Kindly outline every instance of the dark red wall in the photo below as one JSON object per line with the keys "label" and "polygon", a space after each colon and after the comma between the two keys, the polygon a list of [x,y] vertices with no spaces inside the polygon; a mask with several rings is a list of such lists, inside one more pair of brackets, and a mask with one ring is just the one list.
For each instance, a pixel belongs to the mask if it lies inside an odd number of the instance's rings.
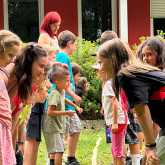
{"label": "dark red wall", "polygon": [[61,26],[58,32],[58,33],[64,30],[69,30],[73,32],[77,37],[78,35],[78,13],[77,4],[77,0],[45,0],[44,5],[44,14],[46,15],[48,12],[53,11],[57,11],[60,15],[62,19]]}
{"label": "dark red wall", "polygon": [[4,29],[4,15],[3,4],[3,0],[0,0],[0,29]]}
{"label": "dark red wall", "polygon": [[150,36],[150,0],[128,0],[128,41],[130,45],[130,46],[136,43],[138,45],[140,42],[139,38],[143,36]]}

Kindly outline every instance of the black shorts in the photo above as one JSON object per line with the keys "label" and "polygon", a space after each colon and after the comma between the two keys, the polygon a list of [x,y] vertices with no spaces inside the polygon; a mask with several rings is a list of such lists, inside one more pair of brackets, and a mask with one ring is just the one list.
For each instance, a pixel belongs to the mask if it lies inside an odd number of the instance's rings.
{"label": "black shorts", "polygon": [[125,136],[125,143],[128,144],[138,144],[139,142],[137,135],[137,129],[135,119],[133,114],[132,113],[128,113],[128,117],[130,122],[131,123],[127,125],[127,128]]}
{"label": "black shorts", "polygon": [[37,139],[35,140],[40,142],[41,140],[41,132],[42,126],[43,114],[32,112],[29,119],[27,124],[26,127],[26,132],[27,130],[26,135],[26,140],[31,139]]}

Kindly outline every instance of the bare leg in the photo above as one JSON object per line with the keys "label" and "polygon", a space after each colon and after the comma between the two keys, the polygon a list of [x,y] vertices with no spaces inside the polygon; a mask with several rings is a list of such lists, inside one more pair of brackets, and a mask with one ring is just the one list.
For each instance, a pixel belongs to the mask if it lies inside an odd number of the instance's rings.
{"label": "bare leg", "polygon": [[24,163],[22,164],[27,165],[36,165],[38,152],[38,149],[40,142],[37,142],[36,139],[30,139],[25,141],[24,157]]}
{"label": "bare leg", "polygon": [[117,165],[125,165],[125,158],[116,158],[117,160]]}
{"label": "bare leg", "polygon": [[61,152],[57,152],[55,155],[55,165],[62,165],[62,157],[63,153]]}
{"label": "bare leg", "polygon": [[67,141],[67,149],[68,157],[74,157],[75,156],[77,144],[79,136],[80,133],[73,133],[72,135],[68,136]]}

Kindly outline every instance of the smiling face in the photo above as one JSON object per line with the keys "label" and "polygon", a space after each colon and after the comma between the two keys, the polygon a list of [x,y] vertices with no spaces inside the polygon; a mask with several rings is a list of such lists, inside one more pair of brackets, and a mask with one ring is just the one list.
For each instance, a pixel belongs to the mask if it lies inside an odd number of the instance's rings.
{"label": "smiling face", "polygon": [[56,22],[58,23],[50,24],[50,29],[53,34],[56,34],[58,31],[60,27],[60,22]]}
{"label": "smiling face", "polygon": [[113,77],[113,67],[112,62],[110,58],[105,58],[101,56],[98,54],[97,56],[97,60],[100,65],[100,70],[104,72],[105,72],[106,76],[108,79],[112,79]]}
{"label": "smiling face", "polygon": [[14,57],[17,55],[20,49],[20,46],[16,45],[12,45],[11,47],[6,47],[4,52],[0,52],[0,60],[1,58],[0,63],[0,67],[5,67],[12,62],[13,62]]}
{"label": "smiling face", "polygon": [[142,50],[142,59],[144,62],[149,64],[153,66],[157,66],[157,59],[158,53],[150,48],[149,46],[144,46]]}
{"label": "smiling face", "polygon": [[32,67],[32,77],[34,84],[37,80],[38,82],[39,77],[43,74],[44,76],[44,68],[46,67],[48,60],[48,58],[44,56],[41,57],[37,60],[33,62]]}
{"label": "smiling face", "polygon": [[73,74],[73,79],[75,84],[80,80],[81,74],[80,72],[78,73],[74,75]]}

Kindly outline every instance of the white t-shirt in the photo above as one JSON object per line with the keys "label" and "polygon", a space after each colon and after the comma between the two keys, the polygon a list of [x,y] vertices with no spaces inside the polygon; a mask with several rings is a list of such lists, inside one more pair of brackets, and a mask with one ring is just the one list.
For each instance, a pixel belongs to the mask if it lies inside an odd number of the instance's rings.
{"label": "white t-shirt", "polygon": [[[115,96],[115,94],[112,88],[112,84],[110,80],[108,80],[105,84],[103,89],[102,98],[103,103],[104,115],[105,120],[107,125],[109,125],[113,124],[113,112],[112,101],[110,97],[111,96]],[[119,95],[118,108],[118,124],[125,124],[125,116],[123,111],[122,109],[121,98]]]}

